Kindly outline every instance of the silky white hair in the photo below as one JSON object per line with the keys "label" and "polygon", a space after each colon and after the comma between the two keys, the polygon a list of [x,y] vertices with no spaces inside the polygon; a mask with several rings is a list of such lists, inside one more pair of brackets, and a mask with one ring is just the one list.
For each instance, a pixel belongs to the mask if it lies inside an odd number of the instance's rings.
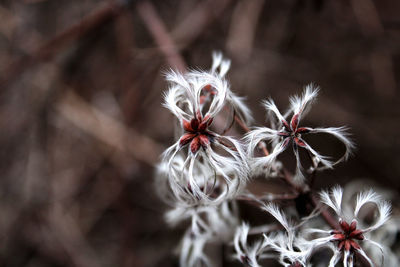
{"label": "silky white hair", "polygon": [[[177,141],[163,153],[161,165],[159,165],[160,175],[168,180],[167,184],[177,200],[186,205],[197,205],[202,202],[217,205],[226,199],[231,199],[245,186],[249,173],[249,167],[242,143],[234,138],[210,131],[210,144],[193,151],[190,146],[183,146],[181,140]],[[183,129],[183,123],[199,117],[211,120],[221,112],[224,107],[231,108],[246,121],[251,121],[251,114],[241,98],[232,93],[228,83],[224,77],[230,66],[230,61],[223,58],[221,53],[214,53],[211,71],[202,71],[194,70],[183,74],[173,71],[167,73],[166,78],[170,85],[169,89],[164,95],[164,106],[170,110],[177,118]],[[205,90],[210,94],[207,104],[202,97]],[[218,196],[210,196],[218,191]]]}
{"label": "silky white hair", "polygon": [[[303,148],[308,151],[313,160],[314,166],[310,167],[310,171],[329,169],[333,168],[337,164],[348,159],[354,149],[354,145],[348,135],[346,127],[311,128],[307,127],[298,127],[301,119],[309,112],[311,105],[316,99],[319,89],[312,84],[306,86],[301,96],[294,96],[290,98],[290,109],[286,114],[282,115],[272,99],[266,100],[262,103],[268,114],[272,115],[276,118],[271,125],[275,128],[263,127],[257,127],[245,135],[244,139],[247,144],[247,153],[250,160],[251,168],[254,173],[262,173],[264,169],[270,170],[274,165],[278,156],[288,148],[290,142],[294,142],[292,136],[288,136],[284,138],[279,133],[287,127],[293,127],[291,122],[286,122],[286,118],[293,113],[292,121],[296,117],[295,128],[303,128],[306,133],[324,133],[332,135],[345,145],[345,152],[338,160],[334,161],[330,160],[329,157],[322,155],[315,150],[302,139],[298,137],[301,142]],[[298,146],[294,143],[293,148],[296,160],[296,171],[294,177],[296,182],[303,182],[305,177],[298,150]],[[266,142],[271,144],[272,148],[268,155],[261,157],[255,157],[255,151],[260,142]]]}
{"label": "silky white hair", "polygon": [[[363,247],[367,244],[377,247],[383,256],[383,247],[377,242],[373,241],[370,237],[370,232],[374,231],[381,227],[389,220],[391,212],[391,205],[371,189],[358,193],[353,210],[345,209],[343,203],[343,188],[336,186],[329,191],[324,191],[320,192],[320,196],[321,202],[331,208],[336,213],[338,222],[357,222],[357,230],[360,230],[364,238],[358,241],[360,246],[361,247],[355,250],[372,266],[374,266],[374,262],[366,253]],[[304,231],[304,235],[319,235],[322,237],[315,238],[309,241],[313,248],[325,247],[332,248],[332,244],[331,241],[335,240],[331,230],[318,229],[312,228]],[[352,252],[353,251],[341,250],[336,247],[333,249],[334,253],[330,261],[329,267],[335,266],[343,257],[343,265],[351,267],[354,263],[354,256]],[[368,204],[372,204],[376,207],[377,215],[374,222],[369,225],[365,225],[363,220],[359,218],[360,209]]]}

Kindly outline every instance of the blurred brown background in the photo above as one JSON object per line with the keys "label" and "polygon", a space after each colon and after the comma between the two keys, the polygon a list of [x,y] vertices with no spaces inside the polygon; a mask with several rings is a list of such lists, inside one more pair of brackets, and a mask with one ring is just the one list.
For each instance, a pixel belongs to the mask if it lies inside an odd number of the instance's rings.
{"label": "blurred brown background", "polygon": [[[273,97],[281,109],[287,108],[288,96],[301,92],[302,86],[312,81],[322,87],[319,100],[302,124],[309,126],[349,126],[358,148],[351,159],[334,170],[318,175],[317,188],[362,178],[399,191],[400,157],[400,100],[399,96],[400,48],[400,1],[391,0],[286,0],[280,1],[258,0],[151,1],[47,0],[0,0],[0,171],[0,266],[177,266],[177,259],[170,253],[180,240],[180,230],[169,230],[161,218],[166,208],[158,199],[153,190],[153,167],[162,151],[173,143],[172,115],[161,107],[162,93],[167,87],[162,74],[171,67],[210,68],[212,50],[220,50],[233,61],[228,77],[234,92],[246,97],[259,126],[264,124],[265,114],[259,102],[269,96]],[[342,150],[335,142],[330,143],[317,138],[314,142],[323,151]]]}

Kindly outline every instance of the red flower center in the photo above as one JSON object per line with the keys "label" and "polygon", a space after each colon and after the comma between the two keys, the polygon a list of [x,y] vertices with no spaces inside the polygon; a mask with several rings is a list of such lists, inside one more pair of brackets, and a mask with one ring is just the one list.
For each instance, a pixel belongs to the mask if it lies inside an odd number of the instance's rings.
{"label": "red flower center", "polygon": [[285,146],[290,142],[288,141],[293,140],[297,145],[301,147],[305,147],[307,146],[301,138],[301,134],[305,134],[309,132],[311,130],[308,128],[302,127],[298,127],[299,119],[299,114],[294,114],[291,120],[290,125],[286,120],[282,119],[283,128],[279,133],[278,131],[278,135],[283,137],[284,139],[285,137]]}
{"label": "red flower center", "polygon": [[190,143],[190,149],[192,153],[196,153],[201,147],[206,148],[212,141],[214,134],[208,130],[209,125],[212,123],[213,119],[208,116],[202,117],[201,113],[198,110],[196,117],[191,120],[190,122],[185,120],[182,122],[185,133],[180,139],[179,143],[181,147],[186,145]]}
{"label": "red flower center", "polygon": [[360,248],[359,244],[354,240],[364,240],[363,232],[362,231],[357,229],[357,222],[354,220],[350,225],[346,222],[341,220],[340,224],[341,230],[334,230],[330,233],[332,234],[334,239],[333,238],[332,242],[337,242],[338,247],[339,251],[344,249],[347,251],[360,249]]}
{"label": "red flower center", "polygon": [[249,266],[250,266],[251,262],[249,257],[246,255],[241,255],[240,257],[241,261],[246,267]]}

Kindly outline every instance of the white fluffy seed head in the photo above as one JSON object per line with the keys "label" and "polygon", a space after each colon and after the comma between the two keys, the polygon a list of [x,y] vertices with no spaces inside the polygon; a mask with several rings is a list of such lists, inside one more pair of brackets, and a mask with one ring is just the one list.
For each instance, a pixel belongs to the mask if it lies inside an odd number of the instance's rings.
{"label": "white fluffy seed head", "polygon": [[[372,261],[369,255],[365,251],[365,245],[371,244],[383,251],[383,246],[369,238],[369,233],[376,230],[388,221],[391,211],[391,207],[389,203],[381,199],[379,195],[372,190],[368,190],[360,193],[357,196],[354,211],[349,213],[349,208],[345,207],[351,203],[342,203],[343,195],[343,188],[336,186],[329,191],[322,191],[320,194],[321,202],[332,208],[338,216],[338,222],[345,221],[348,223],[357,222],[357,228],[364,236],[362,240],[356,241],[360,246],[357,252],[372,265]],[[313,248],[315,250],[321,247],[332,247],[332,240],[336,239],[330,230],[314,229],[308,229],[303,233],[308,234],[317,234],[323,236],[309,241]],[[354,252],[346,250],[340,250],[336,247],[329,266],[334,266],[343,257],[343,266],[352,266],[353,262]],[[369,203],[373,204],[370,211],[374,211],[375,207],[378,212],[378,215],[374,222],[369,226],[363,228],[363,221],[358,217],[361,209],[364,206]]]}
{"label": "white fluffy seed head", "polygon": [[324,133],[332,135],[340,141],[345,147],[345,153],[339,159],[334,162],[330,163],[332,167],[337,164],[348,159],[352,154],[355,148],[355,143],[351,140],[349,132],[347,127],[329,127],[327,128],[316,128],[312,129],[311,133]]}
{"label": "white fluffy seed head", "polygon": [[[297,131],[301,118],[305,116],[318,94],[319,88],[311,84],[306,86],[302,96],[294,96],[290,98],[290,108],[288,112],[282,115],[272,99],[265,100],[262,105],[267,109],[267,114],[274,117],[271,124],[273,128],[263,127],[256,128],[251,131],[245,136],[245,140],[248,144],[247,149],[253,171],[253,173],[260,174],[265,168],[270,171],[279,154],[283,152],[288,146],[298,139],[301,145],[293,145],[293,149],[296,161],[296,169],[294,177],[294,181],[298,183],[303,183],[305,178],[305,172],[302,167],[298,149],[306,149],[311,156],[313,161],[313,165],[308,172],[333,168],[338,163],[348,159],[354,149],[354,145],[347,132],[347,128],[343,127],[315,128],[303,127],[301,134],[326,133],[332,135],[344,144],[346,149],[342,157],[335,161],[333,161],[328,157],[320,154],[303,140]],[[265,142],[272,145],[268,156],[257,158],[253,157],[255,151],[261,142]],[[292,121],[288,120],[289,114],[293,114]]]}
{"label": "white fluffy seed head", "polygon": [[[247,124],[253,122],[253,119],[251,111],[245,103],[245,97],[238,96],[229,89],[227,96],[227,101],[234,112],[239,118]],[[230,67],[231,63],[229,59],[224,58],[222,53],[214,51],[212,54],[212,66],[210,72],[217,75],[222,78],[224,78]]]}
{"label": "white fluffy seed head", "polygon": [[312,83],[305,87],[303,92],[301,96],[292,96],[290,99],[290,103],[291,109],[294,114],[301,114],[301,117],[303,117],[307,114],[311,107],[311,106],[316,99],[317,96],[319,91],[319,87],[316,86]]}
{"label": "white fluffy seed head", "polygon": [[[224,106],[229,90],[229,83],[218,75],[207,72],[194,70],[185,74],[181,74],[172,70],[166,74],[166,79],[170,85],[168,90],[164,96],[164,106],[166,107],[180,120],[184,119],[189,120],[195,117],[198,111],[202,112],[203,117],[208,116],[213,117],[220,112]],[[202,96],[207,93],[211,93],[213,97],[208,97],[210,101],[207,110],[203,104],[204,101]]]}
{"label": "white fluffy seed head", "polygon": [[330,192],[326,191],[322,191],[320,194],[321,202],[332,208],[339,217],[343,216],[342,211],[341,203],[343,195],[343,189],[339,186],[337,185],[332,188]]}
{"label": "white fluffy seed head", "polygon": [[214,51],[212,54],[212,62],[211,73],[217,73],[220,77],[224,77],[230,68],[231,62],[229,59],[224,58],[222,53]]}
{"label": "white fluffy seed head", "polygon": [[217,206],[181,207],[177,207],[166,214],[166,218],[173,225],[184,220],[190,220],[190,225],[186,232],[186,233],[182,240],[180,250],[180,266],[215,266],[211,260],[207,255],[205,251],[205,246],[213,243],[216,244],[226,243],[233,238],[234,232],[238,225],[238,210],[235,202],[224,202]]}
{"label": "white fluffy seed head", "polygon": [[366,191],[365,191],[358,194],[356,199],[356,203],[354,211],[354,217],[357,218],[362,207],[367,204],[371,204],[375,205],[378,214],[376,219],[374,223],[362,230],[365,232],[368,232],[376,230],[388,221],[390,217],[391,213],[391,207],[390,203],[384,200],[376,193],[371,189]]}
{"label": "white fluffy seed head", "polygon": [[259,267],[258,259],[263,257],[264,243],[259,240],[251,244],[249,244],[247,240],[248,238],[250,227],[247,223],[242,223],[242,225],[237,228],[233,242],[235,251],[234,258],[241,262],[246,266],[255,267]]}
{"label": "white fluffy seed head", "polygon": [[225,150],[228,155],[221,155],[211,149],[201,150],[195,155],[183,151],[179,151],[166,155],[159,167],[157,182],[156,186],[160,186],[160,195],[184,206],[213,205],[218,205],[227,199],[232,199],[243,190],[247,181],[248,173],[248,168],[244,153],[230,150],[222,145],[216,144]]}
{"label": "white fluffy seed head", "polygon": [[[167,166],[166,176],[176,199],[188,205],[197,205],[201,203],[207,203],[218,204],[225,199],[231,198],[244,187],[249,173],[249,168],[242,144],[233,138],[226,136],[222,136],[209,130],[208,145],[203,145],[198,149],[191,149],[190,143],[182,145],[179,140],[163,153],[162,165]],[[183,124],[199,117],[213,120],[226,106],[246,121],[251,121],[250,111],[243,102],[243,99],[237,96],[230,90],[229,85],[224,77],[230,66],[230,61],[223,58],[222,54],[214,53],[211,71],[203,71],[193,70],[184,74],[173,71],[167,73],[166,78],[170,85],[164,96],[164,106],[170,110],[177,118],[183,128]],[[219,193],[215,197],[215,192]]]}
{"label": "white fluffy seed head", "polygon": [[[170,85],[168,90],[164,95],[164,105],[180,120],[184,118],[188,119],[193,118],[196,114],[197,110],[201,110],[204,116],[208,115],[212,117],[216,116],[221,110],[225,106],[233,109],[235,113],[247,123],[253,121],[251,112],[244,102],[244,98],[238,96],[231,91],[229,84],[224,77],[229,69],[230,65],[230,60],[224,59],[221,53],[214,52],[213,55],[213,63],[210,71],[203,71],[193,70],[183,74],[172,70],[166,73],[166,79]],[[207,105],[203,105],[204,97],[208,93],[212,95],[207,98],[209,101],[208,110],[203,110]]]}
{"label": "white fluffy seed head", "polygon": [[280,210],[278,206],[270,202],[270,203],[265,204],[262,208],[265,212],[266,211],[274,217],[285,229],[288,233],[289,233],[293,231],[293,227],[291,223],[290,224],[285,214]]}

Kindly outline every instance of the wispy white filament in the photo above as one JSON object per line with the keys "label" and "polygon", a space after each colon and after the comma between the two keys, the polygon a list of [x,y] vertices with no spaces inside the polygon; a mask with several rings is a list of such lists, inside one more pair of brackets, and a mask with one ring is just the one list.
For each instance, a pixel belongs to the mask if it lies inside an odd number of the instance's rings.
{"label": "wispy white filament", "polygon": [[[350,215],[348,212],[349,209],[343,209],[342,198],[343,200],[343,189],[336,185],[331,191],[322,191],[320,194],[321,202],[332,208],[337,216],[338,223],[346,222],[350,224],[352,222],[357,223],[357,230],[362,232],[363,239],[354,241],[361,247],[356,249],[358,254],[362,256],[371,266],[375,266],[372,260],[367,254],[364,247],[366,245],[371,244],[379,248],[383,254],[383,246],[367,237],[372,231],[376,230],[389,220],[391,209],[390,204],[382,199],[378,194],[371,190],[369,190],[362,192],[357,195],[354,211]],[[323,236],[309,240],[314,250],[320,247],[331,247],[335,237],[332,233],[333,232],[320,229],[309,229],[303,232],[307,235],[310,234],[315,234],[321,235]],[[330,261],[330,267],[335,266],[339,260],[339,251],[343,261],[343,266],[353,266],[354,262],[354,250],[348,250],[344,249],[340,250],[337,247]],[[362,226],[363,222],[358,216],[362,207],[367,204],[373,204],[372,210],[370,206],[369,212],[377,210],[378,214],[377,218],[372,225],[365,227]]]}
{"label": "wispy white filament", "polygon": [[[353,150],[354,146],[349,138],[345,127],[313,128],[306,127],[301,129],[304,132],[297,132],[301,120],[308,112],[318,93],[319,88],[311,84],[306,86],[301,96],[294,96],[290,98],[290,110],[286,114],[282,115],[272,99],[262,102],[268,113],[276,117],[276,121],[273,120],[272,126],[276,129],[265,127],[259,127],[252,130],[244,137],[248,145],[248,154],[251,158],[251,167],[254,173],[261,173],[263,168],[270,170],[277,158],[292,142],[294,147],[293,149],[296,160],[296,167],[295,178],[298,183],[304,181],[304,172],[301,163],[298,149],[305,149],[309,153],[316,165],[311,168],[311,170],[322,170],[327,168],[331,168],[338,163],[347,159]],[[332,161],[327,157],[320,154],[309,145],[301,138],[301,134],[311,134],[314,133],[326,133],[334,136],[345,145],[345,152],[338,160]],[[272,145],[272,153],[263,157],[254,157],[257,146],[262,140]],[[287,120],[290,114],[293,115],[292,120]]]}
{"label": "wispy white filament", "polygon": [[[197,205],[201,203],[218,204],[225,199],[231,198],[242,189],[248,177],[249,169],[246,156],[240,142],[230,136],[223,136],[207,128],[207,135],[202,136],[207,139],[208,145],[200,144],[198,148],[192,148],[190,139],[188,144],[182,144],[181,140],[177,141],[163,153],[162,163],[164,175],[169,181],[169,185],[177,200],[187,205]],[[247,121],[251,121],[251,114],[241,98],[232,93],[227,82],[224,77],[230,66],[230,61],[223,58],[221,53],[214,53],[211,71],[193,71],[183,74],[171,71],[165,75],[170,86],[164,97],[164,106],[170,110],[177,118],[183,130],[185,123],[189,123],[193,120],[200,118],[210,122],[226,107],[233,109],[236,114]],[[198,135],[192,133],[193,139]]]}

